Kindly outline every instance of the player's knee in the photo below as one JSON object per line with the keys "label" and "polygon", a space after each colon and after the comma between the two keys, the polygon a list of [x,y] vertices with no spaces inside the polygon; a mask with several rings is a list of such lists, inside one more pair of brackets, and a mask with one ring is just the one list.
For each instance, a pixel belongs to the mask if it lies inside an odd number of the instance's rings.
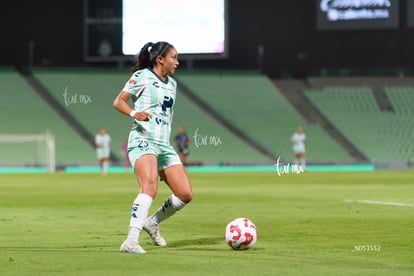
{"label": "player's knee", "polygon": [[187,204],[192,200],[193,196],[193,194],[191,190],[184,192],[179,195],[179,199],[183,202]]}

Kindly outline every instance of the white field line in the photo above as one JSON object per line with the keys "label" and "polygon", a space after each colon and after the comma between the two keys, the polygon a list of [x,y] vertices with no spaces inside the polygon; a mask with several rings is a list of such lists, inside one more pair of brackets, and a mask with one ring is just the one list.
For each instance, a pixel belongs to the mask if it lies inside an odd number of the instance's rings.
{"label": "white field line", "polygon": [[354,202],[358,203],[369,204],[382,205],[386,205],[404,207],[409,207],[413,208],[414,206],[414,204],[403,203],[399,202],[380,201],[370,200],[357,200],[347,199],[343,202],[350,203]]}

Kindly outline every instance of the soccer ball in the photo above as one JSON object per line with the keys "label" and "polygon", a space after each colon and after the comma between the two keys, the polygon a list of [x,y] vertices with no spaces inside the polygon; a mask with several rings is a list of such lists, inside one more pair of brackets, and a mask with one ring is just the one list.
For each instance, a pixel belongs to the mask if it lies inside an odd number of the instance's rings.
{"label": "soccer ball", "polygon": [[244,250],[252,248],[256,244],[257,238],[257,230],[255,225],[250,219],[246,218],[236,218],[228,223],[225,230],[225,238],[226,242],[229,246],[235,250]]}

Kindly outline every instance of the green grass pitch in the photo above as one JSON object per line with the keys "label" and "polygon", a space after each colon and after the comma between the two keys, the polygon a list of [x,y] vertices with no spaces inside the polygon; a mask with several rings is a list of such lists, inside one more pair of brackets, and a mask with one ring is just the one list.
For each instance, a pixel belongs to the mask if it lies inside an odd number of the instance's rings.
{"label": "green grass pitch", "polygon": [[[278,176],[276,172],[216,173],[189,173],[195,195],[192,203],[161,225],[161,230],[168,243],[167,247],[161,248],[152,245],[146,233],[142,233],[140,241],[148,253],[141,255],[120,253],[119,248],[127,233],[131,204],[138,190],[134,175],[129,173],[114,173],[104,177],[98,174],[0,174],[0,275],[358,275],[414,275],[414,186],[412,171],[348,172],[312,172]],[[245,251],[234,251],[225,244],[223,235],[226,224],[235,217],[248,217],[256,224],[258,231],[258,241],[253,249]],[[164,183],[160,183],[159,193],[151,208],[151,213],[169,194]],[[385,205],[389,202],[401,203],[401,206]]]}

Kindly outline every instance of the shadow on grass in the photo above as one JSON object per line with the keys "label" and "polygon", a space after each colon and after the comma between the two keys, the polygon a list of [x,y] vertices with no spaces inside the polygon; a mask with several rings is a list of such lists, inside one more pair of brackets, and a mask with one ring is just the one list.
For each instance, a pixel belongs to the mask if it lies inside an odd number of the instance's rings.
{"label": "shadow on grass", "polygon": [[56,246],[50,245],[52,246],[34,246],[18,247],[20,246],[14,247],[0,247],[0,251],[6,252],[9,251],[63,251],[92,251],[97,252],[97,250],[100,251],[104,251],[108,249],[112,249],[114,247],[111,245],[92,245],[70,246]]}
{"label": "shadow on grass", "polygon": [[[93,250],[100,250],[104,251],[114,248],[112,244],[92,244],[88,245],[68,246],[56,246],[52,245],[48,246],[43,246],[7,247],[0,247],[0,250],[5,251],[73,251],[80,250],[84,251]],[[196,247],[206,246],[215,244],[224,243],[224,239],[220,237],[204,237],[206,238],[190,239],[172,241],[168,243],[167,248],[193,247],[192,246]],[[152,242],[145,243],[149,246]]]}
{"label": "shadow on grass", "polygon": [[[249,250],[234,250],[226,244],[224,238],[220,237],[206,237],[204,238],[190,239],[173,241],[169,242],[166,249],[179,250],[190,251],[219,252],[232,251],[243,252],[250,251],[248,252],[257,251],[262,251],[263,248],[254,247],[253,249]],[[217,247],[216,244],[222,244],[222,247]]]}
{"label": "shadow on grass", "polygon": [[191,246],[206,246],[215,244],[224,243],[224,238],[220,237],[201,237],[203,238],[191,239],[179,240],[168,242],[168,247],[175,248]]}

